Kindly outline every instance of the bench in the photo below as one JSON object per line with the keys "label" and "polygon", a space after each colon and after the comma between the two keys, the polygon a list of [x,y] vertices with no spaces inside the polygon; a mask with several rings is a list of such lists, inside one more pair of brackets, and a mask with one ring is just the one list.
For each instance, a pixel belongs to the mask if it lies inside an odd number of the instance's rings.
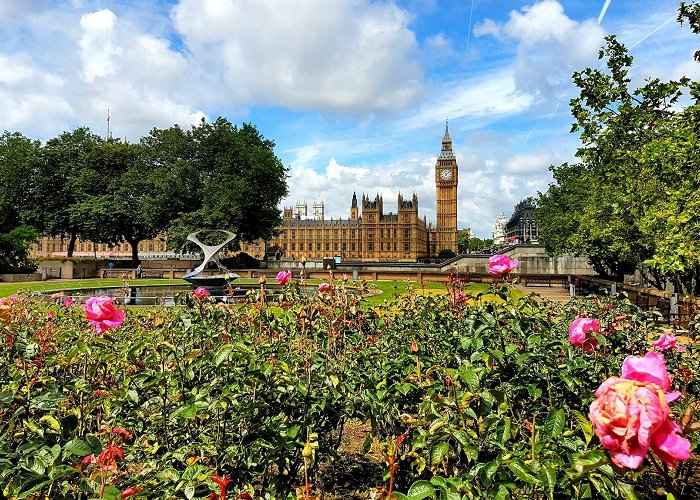
{"label": "bench", "polygon": [[101,268],[100,271],[100,275],[102,279],[109,278],[122,278],[125,274],[129,276],[133,276],[135,272],[135,269],[123,268]]}
{"label": "bench", "polygon": [[140,279],[151,278],[163,278],[164,276],[165,271],[161,271],[159,272],[155,270],[149,270],[148,272],[143,270]]}
{"label": "bench", "polygon": [[564,277],[543,275],[527,276],[527,275],[523,278],[525,286],[529,286],[538,285],[551,287],[554,283],[555,286],[564,286],[567,282],[567,277]]}

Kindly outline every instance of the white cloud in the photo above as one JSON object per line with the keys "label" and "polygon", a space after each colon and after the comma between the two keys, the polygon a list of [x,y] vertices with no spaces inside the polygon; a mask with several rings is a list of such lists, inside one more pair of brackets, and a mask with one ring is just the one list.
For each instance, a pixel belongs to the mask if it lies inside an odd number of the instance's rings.
{"label": "white cloud", "polygon": [[475,24],[473,31],[474,35],[478,37],[488,35],[493,36],[497,38],[502,35],[500,25],[490,19],[485,19],[484,21]]}
{"label": "white cloud", "polygon": [[517,154],[507,160],[504,166],[504,171],[513,174],[529,174],[546,172],[549,166],[555,162],[551,154],[547,152],[535,152],[537,153],[523,154]]}
{"label": "white cloud", "polygon": [[114,26],[117,18],[113,12],[107,9],[83,15],[80,20],[80,24],[83,33],[79,43],[83,62],[83,77],[86,82],[92,82],[97,78],[113,74],[117,71],[113,58],[121,53],[121,49],[114,45]]}
{"label": "white cloud", "polygon": [[566,15],[561,4],[555,0],[543,0],[530,6],[524,7],[519,11],[511,11],[508,21],[501,26],[489,20],[484,21],[474,33],[478,36],[502,34],[517,42],[516,56],[513,68],[517,92],[533,97],[533,104],[546,104],[551,105],[561,98],[571,87],[571,76],[574,71],[594,64],[605,33],[595,20],[574,21]]}
{"label": "white cloud", "polygon": [[185,38],[189,49],[199,61],[213,67],[218,66],[231,96],[245,104],[261,104],[282,105],[297,109],[319,109],[354,113],[395,111],[412,103],[422,90],[422,72],[415,59],[416,43],[414,34],[408,29],[409,15],[392,3],[374,3],[364,0],[321,1],[271,0],[226,1],[222,0],[182,0],[173,13],[175,25]]}

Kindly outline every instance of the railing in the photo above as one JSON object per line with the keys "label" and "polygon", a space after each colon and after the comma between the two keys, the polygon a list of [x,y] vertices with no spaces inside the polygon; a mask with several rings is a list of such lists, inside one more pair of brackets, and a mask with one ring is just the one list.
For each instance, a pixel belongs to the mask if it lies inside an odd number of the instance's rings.
{"label": "railing", "polygon": [[616,282],[588,276],[578,276],[572,276],[578,295],[608,293],[613,295],[621,292],[625,292],[629,300],[644,310],[657,310],[662,315],[662,320],[683,328],[688,328],[689,323],[700,311],[700,298],[692,296],[678,294],[666,291],[658,290],[630,284]]}

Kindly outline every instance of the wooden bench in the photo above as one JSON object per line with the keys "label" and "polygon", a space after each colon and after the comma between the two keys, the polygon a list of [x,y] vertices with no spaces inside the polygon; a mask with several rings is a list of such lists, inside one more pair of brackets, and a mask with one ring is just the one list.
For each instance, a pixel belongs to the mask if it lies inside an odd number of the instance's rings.
{"label": "wooden bench", "polygon": [[141,276],[142,279],[149,278],[163,278],[164,276],[165,271],[153,270],[149,270],[147,271],[143,270]]}
{"label": "wooden bench", "polygon": [[547,275],[537,275],[529,276],[525,275],[523,279],[525,286],[531,286],[535,285],[546,286],[550,287],[554,284],[556,286],[563,286],[567,283],[567,278],[563,277]]}
{"label": "wooden bench", "polygon": [[109,278],[120,278],[124,276],[122,275],[134,276],[135,272],[135,269],[125,268],[100,268],[100,275],[102,279]]}

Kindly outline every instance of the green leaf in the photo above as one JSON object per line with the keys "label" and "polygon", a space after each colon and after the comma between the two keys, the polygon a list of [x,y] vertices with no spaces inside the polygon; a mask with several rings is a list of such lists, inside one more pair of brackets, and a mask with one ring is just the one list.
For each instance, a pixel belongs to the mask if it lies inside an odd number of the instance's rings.
{"label": "green leaf", "polygon": [[550,412],[550,413],[545,421],[544,426],[545,430],[551,439],[557,438],[561,436],[563,429],[565,425],[565,416],[564,411],[560,409]]}
{"label": "green leaf", "polygon": [[233,346],[227,345],[219,349],[214,359],[214,363],[217,367],[223,363],[229,356],[233,350]]}
{"label": "green leaf", "polygon": [[608,459],[605,453],[601,450],[591,450],[583,455],[574,456],[574,459],[571,468],[567,473],[574,480],[579,479],[590,472],[608,463]]}
{"label": "green leaf", "polygon": [[16,499],[20,500],[26,498],[36,492],[40,490],[45,486],[51,483],[52,479],[44,475],[37,475],[30,478],[27,482],[22,485],[21,493],[17,495]]}
{"label": "green leaf", "polygon": [[468,369],[467,370],[463,370],[460,374],[461,379],[468,385],[470,391],[476,393],[479,389],[480,382],[478,373],[472,369]]}
{"label": "green leaf", "polygon": [[70,441],[64,445],[64,449],[73,455],[80,457],[84,457],[94,452],[89,445],[85,441],[75,438]]}
{"label": "green leaf", "polygon": [[510,493],[508,489],[503,485],[499,485],[495,498],[497,500],[508,500],[510,497]]}
{"label": "green leaf", "polygon": [[530,484],[538,484],[539,481],[519,459],[515,459],[510,462],[508,466],[511,471],[520,480]]}
{"label": "green leaf", "polygon": [[488,484],[493,480],[494,475],[495,475],[499,468],[499,461],[492,461],[484,466],[483,471]]}
{"label": "green leaf", "polygon": [[546,491],[549,498],[552,499],[554,498],[554,490],[556,486],[557,478],[556,473],[553,467],[547,465],[541,469],[539,474],[540,480],[545,486]]}
{"label": "green leaf", "polygon": [[39,422],[48,424],[51,429],[57,432],[60,432],[61,428],[61,426],[59,422],[53,416],[49,415],[44,415],[44,416],[40,418]]}
{"label": "green leaf", "polygon": [[432,445],[430,453],[430,457],[431,465],[435,466],[441,463],[443,459],[449,450],[449,445],[445,442],[439,442]]}
{"label": "green leaf", "polygon": [[104,495],[102,496],[103,500],[121,500],[121,491],[116,487],[112,485],[106,485],[104,491]]}
{"label": "green leaf", "polygon": [[594,434],[591,422],[588,418],[584,416],[581,412],[574,410],[570,410],[570,412],[574,417],[578,423],[584,435],[585,440],[587,445],[589,444]]}
{"label": "green leaf", "polygon": [[391,499],[394,500],[409,500],[409,498],[405,495],[401,493],[397,492],[392,492]]}
{"label": "green leaf", "polygon": [[410,488],[407,493],[407,497],[411,500],[421,500],[434,495],[435,489],[434,485],[428,481],[422,480],[415,482]]}

